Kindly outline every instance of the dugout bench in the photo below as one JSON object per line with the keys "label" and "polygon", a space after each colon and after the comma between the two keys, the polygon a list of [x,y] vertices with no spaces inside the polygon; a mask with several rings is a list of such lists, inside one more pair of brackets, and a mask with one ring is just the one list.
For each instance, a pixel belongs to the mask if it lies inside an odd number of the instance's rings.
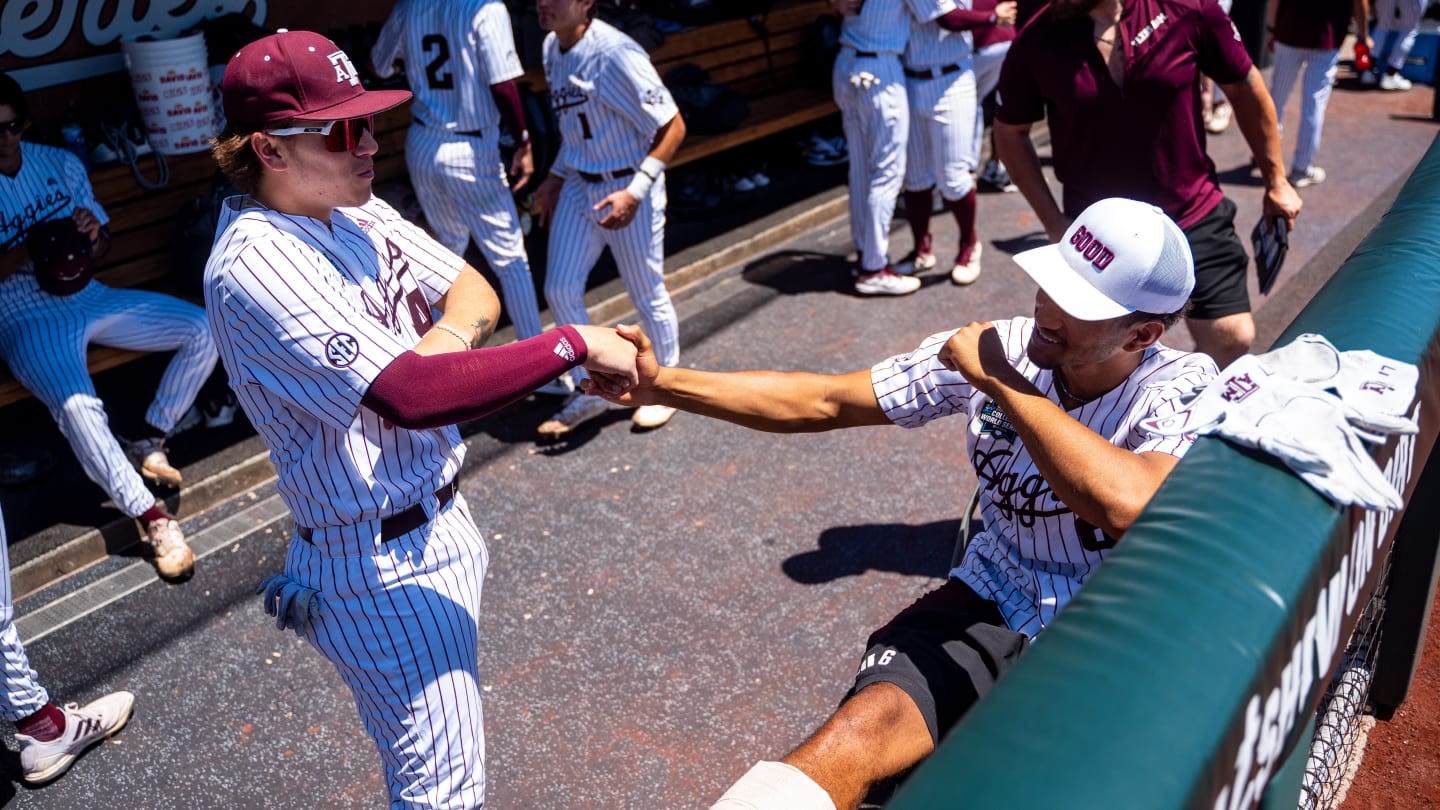
{"label": "dugout bench", "polygon": [[[778,0],[758,27],[745,19],[728,20],[670,34],[651,57],[661,77],[678,65],[692,62],[707,71],[713,83],[730,87],[748,98],[748,114],[736,130],[714,135],[690,134],[670,166],[681,166],[826,117],[838,111],[827,89],[816,87],[809,43],[815,21],[830,11],[825,0]],[[111,251],[100,263],[96,278],[113,287],[134,287],[172,293],[198,304],[198,281],[175,278],[181,251],[177,235],[177,214],[185,204],[212,192],[217,171],[208,152],[167,157],[170,181],[157,191],[142,188],[127,165],[111,165],[92,170],[91,181],[97,198],[110,214]],[[410,116],[408,104],[377,118],[376,185],[405,178],[404,142]],[[87,364],[92,375],[142,357],[147,353],[92,345]],[[28,398],[30,394],[6,369],[0,368],[0,407]],[[543,69],[535,64],[523,78],[536,93],[544,90]],[[145,155],[138,160],[140,172],[154,176],[154,158]]]}

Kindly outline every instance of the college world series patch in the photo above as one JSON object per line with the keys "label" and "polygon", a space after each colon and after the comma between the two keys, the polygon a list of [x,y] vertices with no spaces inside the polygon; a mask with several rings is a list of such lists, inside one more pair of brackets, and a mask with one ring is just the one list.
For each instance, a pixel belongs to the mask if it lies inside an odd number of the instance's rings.
{"label": "college world series patch", "polygon": [[1013,442],[1016,437],[1015,429],[1008,419],[995,402],[991,401],[985,404],[980,413],[979,418],[981,423],[980,434],[999,441]]}

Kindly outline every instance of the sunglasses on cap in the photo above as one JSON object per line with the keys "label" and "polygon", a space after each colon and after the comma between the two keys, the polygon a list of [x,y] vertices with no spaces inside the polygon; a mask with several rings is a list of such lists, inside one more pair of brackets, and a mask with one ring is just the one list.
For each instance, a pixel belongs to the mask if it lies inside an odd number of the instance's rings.
{"label": "sunglasses on cap", "polygon": [[29,121],[22,119],[16,119],[6,122],[0,123],[0,133],[7,133],[11,135],[18,136],[22,134],[29,126]]}
{"label": "sunglasses on cap", "polygon": [[353,151],[359,144],[365,132],[374,130],[374,115],[331,121],[322,124],[283,128],[265,131],[268,135],[282,137],[304,134],[318,134],[324,136],[325,147],[328,152],[337,153]]}

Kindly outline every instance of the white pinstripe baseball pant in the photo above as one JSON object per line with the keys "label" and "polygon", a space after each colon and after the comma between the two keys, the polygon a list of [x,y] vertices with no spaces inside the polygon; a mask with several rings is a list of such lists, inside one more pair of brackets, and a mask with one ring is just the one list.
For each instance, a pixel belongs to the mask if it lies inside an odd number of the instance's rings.
{"label": "white pinstripe baseball pant", "polygon": [[1320,144],[1326,110],[1338,69],[1339,49],[1299,49],[1276,41],[1270,89],[1282,130],[1287,101],[1302,70],[1300,122],[1296,135],[1296,141],[1292,171],[1303,172],[1310,168]]}
{"label": "white pinstripe baseball pant", "polygon": [[284,574],[299,585],[319,591],[319,606],[311,611],[302,635],[333,664],[351,692],[363,724],[376,744],[390,793],[390,808],[476,808],[483,804],[485,786],[483,714],[478,670],[479,618],[482,587],[489,561],[488,550],[462,496],[457,495],[431,522],[387,543],[378,541],[378,521],[316,530],[311,542],[293,535],[286,557]]}
{"label": "white pinstripe baseball pant", "polygon": [[12,722],[32,715],[48,702],[49,696],[45,688],[38,683],[37,675],[30,665],[14,624],[14,612],[7,537],[2,517],[0,517],[0,651],[3,655],[3,692],[0,696],[0,716]]}
{"label": "white pinstripe baseball pant", "polygon": [[1376,26],[1374,37],[1377,52],[1383,52],[1387,38],[1395,34],[1387,59],[1388,66],[1399,72],[1404,67],[1406,60],[1416,41],[1421,20],[1430,0],[1377,0],[1372,5]]}
{"label": "white pinstripe baseball pant", "polygon": [[[627,187],[630,177],[591,183],[577,176],[564,181],[550,226],[545,296],[557,325],[590,323],[584,300],[586,281],[606,245],[611,249],[621,279],[637,311],[644,330],[654,344],[657,361],[664,366],[676,366],[679,361],[678,317],[664,281],[664,233],[667,199],[663,172],[638,208],[632,223],[618,230],[604,229],[598,223],[603,212],[596,213],[592,207],[613,192]],[[570,372],[578,378],[586,376],[579,366]]]}
{"label": "white pinstripe baseball pant", "polygon": [[1012,44],[1011,39],[989,45],[977,50],[973,55],[972,67],[975,78],[976,88],[975,122],[972,153],[972,166],[978,166],[982,145],[984,130],[983,101],[996,88],[1004,60]]}
{"label": "white pinstripe baseball pant", "polygon": [[[904,76],[899,58],[896,54],[881,54],[875,57],[859,57],[854,48],[841,47],[832,76],[832,93],[842,113],[842,124],[849,150],[849,208],[851,233],[859,253],[861,269],[868,273],[887,267],[889,229],[904,176],[910,116]],[[868,72],[880,81],[870,88],[854,86],[850,76]]]}
{"label": "white pinstripe baseball pant", "polygon": [[506,313],[514,323],[518,340],[540,334],[541,324],[536,293],[516,209],[495,136],[463,136],[451,134],[435,128],[413,124],[408,128],[405,149],[406,161],[415,191],[438,242],[463,257],[468,241],[472,238],[499,280]]}
{"label": "white pinstripe baseball pant", "polygon": [[217,351],[203,309],[172,296],[141,290],[111,288],[93,279],[82,291],[61,298],[41,291],[33,273],[21,271],[0,284],[0,350],[16,379],[47,407],[90,479],[103,488],[125,514],[136,518],[157,502],[109,429],[107,414],[87,370],[86,348],[89,343],[141,351],[177,351],[165,371],[145,418],[152,427],[166,432],[183,416],[217,361]]}
{"label": "white pinstripe baseball pant", "polygon": [[911,106],[904,185],[904,191],[926,191],[939,184],[942,198],[952,201],[964,198],[974,187],[973,171],[977,152],[973,141],[976,116],[976,88],[974,72],[963,70],[955,74],[926,79],[907,78],[907,91]]}

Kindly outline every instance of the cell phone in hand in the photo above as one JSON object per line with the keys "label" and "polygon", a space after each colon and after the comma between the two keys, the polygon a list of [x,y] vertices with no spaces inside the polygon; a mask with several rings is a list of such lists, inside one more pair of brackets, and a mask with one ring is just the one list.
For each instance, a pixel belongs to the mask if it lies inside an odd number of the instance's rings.
{"label": "cell phone in hand", "polygon": [[1278,216],[1267,218],[1263,216],[1253,229],[1251,235],[1260,293],[1267,296],[1273,287],[1288,250],[1288,230],[1284,217]]}

